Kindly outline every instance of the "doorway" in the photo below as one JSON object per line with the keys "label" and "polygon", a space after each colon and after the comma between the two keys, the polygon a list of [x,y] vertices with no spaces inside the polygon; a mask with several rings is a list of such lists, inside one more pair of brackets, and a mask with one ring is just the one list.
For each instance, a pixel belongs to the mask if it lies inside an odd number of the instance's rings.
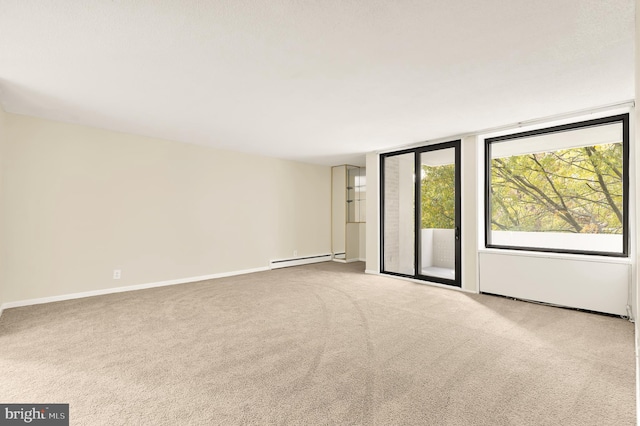
{"label": "doorway", "polygon": [[460,145],[460,140],[390,153],[381,155],[381,272],[460,287],[461,255],[461,236]]}

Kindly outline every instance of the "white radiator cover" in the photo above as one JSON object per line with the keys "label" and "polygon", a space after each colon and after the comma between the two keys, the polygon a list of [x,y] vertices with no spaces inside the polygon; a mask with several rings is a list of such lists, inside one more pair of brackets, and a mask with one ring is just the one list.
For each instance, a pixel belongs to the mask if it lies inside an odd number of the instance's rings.
{"label": "white radiator cover", "polygon": [[546,256],[542,254],[479,252],[479,284],[481,292],[502,295],[522,299],[544,302],[564,306],[620,315],[627,315],[627,305],[631,303],[628,298],[631,275],[631,266],[626,260],[622,261],[617,259],[605,260],[570,258]]}

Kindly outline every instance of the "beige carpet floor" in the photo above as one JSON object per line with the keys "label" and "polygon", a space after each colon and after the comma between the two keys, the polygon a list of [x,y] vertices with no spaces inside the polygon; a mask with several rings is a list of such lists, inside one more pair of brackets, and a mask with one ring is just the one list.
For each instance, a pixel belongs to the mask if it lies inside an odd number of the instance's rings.
{"label": "beige carpet floor", "polygon": [[635,425],[633,324],[621,319],[521,302],[488,295],[472,295],[382,276],[364,275],[362,264],[323,263],[209,281],[6,310],[0,319],[0,402],[70,403],[71,425],[182,425],[289,424],[293,425],[352,424],[381,425],[404,424],[441,425]]}

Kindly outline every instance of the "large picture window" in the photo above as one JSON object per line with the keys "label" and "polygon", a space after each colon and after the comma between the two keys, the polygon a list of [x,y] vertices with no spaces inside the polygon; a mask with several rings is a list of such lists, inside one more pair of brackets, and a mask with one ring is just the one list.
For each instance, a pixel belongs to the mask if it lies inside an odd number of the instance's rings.
{"label": "large picture window", "polygon": [[629,119],[628,114],[486,139],[485,153],[486,169],[485,230],[486,247],[552,252],[605,255],[626,257],[628,253],[628,165]]}

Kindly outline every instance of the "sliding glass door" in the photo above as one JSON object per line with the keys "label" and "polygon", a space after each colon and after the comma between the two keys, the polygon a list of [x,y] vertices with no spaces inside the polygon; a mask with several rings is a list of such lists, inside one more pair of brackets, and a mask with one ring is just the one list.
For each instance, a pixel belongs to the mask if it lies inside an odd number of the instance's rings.
{"label": "sliding glass door", "polygon": [[381,212],[382,216],[381,245],[382,249],[381,272],[390,274],[410,277],[443,284],[460,286],[460,167],[460,140],[430,146],[381,155]]}
{"label": "sliding glass door", "polygon": [[411,276],[415,275],[415,245],[414,210],[415,190],[414,186],[415,166],[414,153],[403,154],[386,156],[383,165],[383,195],[384,199],[383,206],[384,225],[382,234],[384,243],[383,258],[384,270],[387,272]]}
{"label": "sliding glass door", "polygon": [[418,268],[418,275],[428,280],[440,282],[448,284],[459,285],[459,274],[457,270],[459,265],[460,239],[460,204],[458,147],[457,143],[426,147],[417,154],[420,168],[420,177],[417,190],[419,194],[417,227],[420,233],[419,256],[417,260]]}

